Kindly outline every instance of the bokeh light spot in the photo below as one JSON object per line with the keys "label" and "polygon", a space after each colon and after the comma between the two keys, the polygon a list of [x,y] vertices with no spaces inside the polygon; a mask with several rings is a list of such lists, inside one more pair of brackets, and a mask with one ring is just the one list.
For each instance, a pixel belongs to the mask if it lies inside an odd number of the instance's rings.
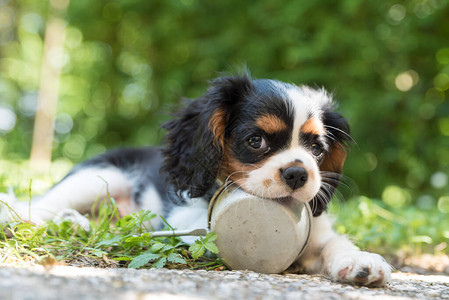
{"label": "bokeh light spot", "polygon": [[17,117],[13,110],[11,108],[4,106],[0,106],[0,134],[2,134],[10,132],[15,126]]}
{"label": "bokeh light spot", "polygon": [[436,202],[435,198],[430,195],[422,195],[417,199],[416,203],[419,208],[429,210],[435,207]]}
{"label": "bokeh light spot", "polygon": [[433,174],[430,179],[431,186],[437,189],[440,189],[446,186],[448,182],[448,177],[445,173],[441,172],[437,172]]}
{"label": "bokeh light spot", "polygon": [[388,14],[389,18],[396,24],[403,20],[406,15],[406,9],[403,5],[399,4],[395,4],[389,9]]}
{"label": "bokeh light spot", "polygon": [[120,55],[118,59],[118,65],[121,71],[133,76],[141,75],[146,73],[149,76],[151,76],[152,71],[151,67],[147,64],[145,62],[142,58],[129,52],[124,51]]}
{"label": "bokeh light spot", "polygon": [[438,208],[441,212],[445,213],[449,213],[449,196],[443,196],[439,198],[438,203]]}
{"label": "bokeh light spot", "polygon": [[411,201],[411,197],[410,193],[403,189],[397,186],[391,185],[385,188],[382,194],[382,200],[387,204],[393,207],[402,207]]}
{"label": "bokeh light spot", "polygon": [[146,96],[146,89],[142,86],[139,84],[135,83],[131,83],[126,85],[123,91],[123,97],[126,102],[131,103],[137,103],[142,101],[145,100]]}
{"label": "bokeh light spot", "polygon": [[437,75],[436,75],[433,81],[436,88],[441,91],[447,91],[445,90],[449,89],[449,75],[445,73],[441,73]]}
{"label": "bokeh light spot", "polygon": [[391,28],[386,24],[380,24],[376,27],[375,32],[375,33],[379,39],[383,40],[387,40],[391,35]]}
{"label": "bokeh light spot", "polygon": [[37,105],[37,98],[38,96],[36,91],[31,91],[33,92],[26,93],[23,97],[19,98],[18,103],[18,105],[19,111],[21,115],[29,117],[34,115],[36,111]]}
{"label": "bokeh light spot", "polygon": [[395,81],[395,85],[398,90],[405,92],[410,90],[413,86],[417,84],[419,80],[419,76],[416,71],[412,70],[408,70],[408,71],[402,73],[396,76]]}
{"label": "bokeh light spot", "polygon": [[78,29],[73,27],[69,27],[66,31],[66,37],[65,44],[67,47],[72,49],[77,47],[81,44],[83,40],[83,36],[81,31]]}
{"label": "bokeh light spot", "polygon": [[34,13],[27,13],[22,16],[21,20],[21,24],[23,28],[24,29],[28,32],[32,34],[37,34],[43,27],[43,21],[42,17],[38,14]]}
{"label": "bokeh light spot", "polygon": [[434,103],[440,103],[444,101],[445,99],[445,93],[435,88],[431,88],[427,90],[425,96],[425,100]]}
{"label": "bokeh light spot", "polygon": [[48,53],[48,59],[51,66],[56,69],[59,69],[65,66],[69,62],[70,58],[69,56],[62,48],[58,47],[53,47],[55,48],[50,49]]}
{"label": "bokeh light spot", "polygon": [[63,150],[64,155],[71,159],[75,160],[79,160],[82,156],[86,147],[86,141],[83,136],[79,135],[72,135],[67,141],[64,145]]}
{"label": "bokeh light spot", "polygon": [[445,64],[449,64],[449,48],[444,48],[439,50],[438,50],[436,54],[436,58],[439,63],[445,65]]}
{"label": "bokeh light spot", "polygon": [[417,2],[417,3],[414,8],[414,12],[417,17],[422,19],[427,17],[433,13],[435,9],[435,8],[430,5],[427,1],[423,1],[421,2]]}
{"label": "bokeh light spot", "polygon": [[73,126],[73,121],[70,115],[69,115],[65,113],[62,113],[57,115],[55,123],[55,131],[60,134],[69,134]]}

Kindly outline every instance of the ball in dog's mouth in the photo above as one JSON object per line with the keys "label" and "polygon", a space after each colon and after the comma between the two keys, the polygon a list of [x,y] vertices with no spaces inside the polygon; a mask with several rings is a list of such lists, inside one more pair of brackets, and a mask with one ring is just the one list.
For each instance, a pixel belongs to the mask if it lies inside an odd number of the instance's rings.
{"label": "ball in dog's mouth", "polygon": [[284,271],[301,255],[307,244],[310,236],[312,215],[309,205],[290,199],[264,199],[245,192],[234,185],[229,184],[220,188],[213,197],[209,206],[209,228],[219,236],[216,241],[220,257],[229,268],[237,270],[249,270],[261,273],[280,273]]}

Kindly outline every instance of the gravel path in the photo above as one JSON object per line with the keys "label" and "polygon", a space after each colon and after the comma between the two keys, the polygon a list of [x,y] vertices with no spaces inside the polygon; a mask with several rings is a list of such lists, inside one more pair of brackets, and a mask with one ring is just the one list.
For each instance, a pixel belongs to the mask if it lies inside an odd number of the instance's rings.
{"label": "gravel path", "polygon": [[319,299],[449,299],[449,276],[427,276],[404,273],[393,273],[393,281],[388,287],[380,289],[361,288],[331,282],[327,279],[320,276],[296,275],[265,275],[252,272],[230,271],[221,271],[159,270],[104,269],[57,266],[47,272],[40,266],[20,268],[10,267],[0,267],[0,299],[158,299]]}

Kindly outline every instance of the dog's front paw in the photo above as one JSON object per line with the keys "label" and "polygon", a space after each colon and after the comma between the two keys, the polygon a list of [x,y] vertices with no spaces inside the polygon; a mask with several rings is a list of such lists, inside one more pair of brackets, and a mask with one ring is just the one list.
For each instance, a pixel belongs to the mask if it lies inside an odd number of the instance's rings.
{"label": "dog's front paw", "polygon": [[347,283],[364,286],[377,287],[383,286],[389,282],[391,278],[391,273],[392,267],[385,261],[383,257],[377,254],[355,250],[342,253],[335,256],[328,266],[328,272],[332,279],[332,280]]}

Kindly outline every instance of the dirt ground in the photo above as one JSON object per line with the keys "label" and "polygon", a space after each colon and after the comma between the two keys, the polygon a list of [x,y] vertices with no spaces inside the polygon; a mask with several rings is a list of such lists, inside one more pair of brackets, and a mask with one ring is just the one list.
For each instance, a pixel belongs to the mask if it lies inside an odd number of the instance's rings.
{"label": "dirt ground", "polygon": [[396,267],[392,281],[386,288],[367,288],[335,283],[322,276],[298,275],[267,275],[244,271],[221,271],[150,269],[137,270],[121,268],[107,260],[76,260],[65,263],[71,266],[52,261],[40,261],[38,265],[33,259],[22,261],[14,259],[4,260],[0,268],[0,299],[156,299],[329,299],[449,299],[449,256],[422,255],[415,257],[408,257],[391,261]]}
{"label": "dirt ground", "polygon": [[373,288],[357,287],[332,282],[323,276],[298,275],[267,275],[244,271],[214,271],[170,270],[166,269],[156,270],[145,269],[141,270],[112,268],[108,269],[87,267],[55,266],[48,270],[41,266],[24,266],[20,267],[2,266],[0,270],[0,299],[12,299],[16,300],[25,299],[383,299],[449,299],[449,276],[441,275],[421,275],[409,273],[395,272],[391,283],[386,288]]}

